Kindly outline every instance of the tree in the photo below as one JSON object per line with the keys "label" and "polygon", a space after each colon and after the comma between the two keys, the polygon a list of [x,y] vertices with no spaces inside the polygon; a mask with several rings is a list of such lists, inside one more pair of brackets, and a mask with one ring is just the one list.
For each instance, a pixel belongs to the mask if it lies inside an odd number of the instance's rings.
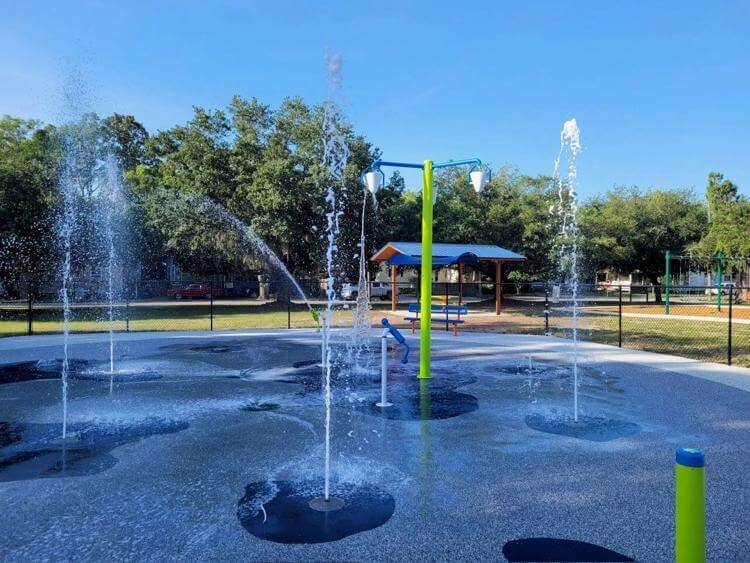
{"label": "tree", "polygon": [[377,207],[373,208],[368,222],[373,225],[371,236],[373,241],[370,246],[371,254],[389,241],[415,241],[421,238],[421,194],[414,191],[406,191],[404,179],[397,170],[392,175],[389,180],[377,193]]}
{"label": "tree", "polygon": [[708,176],[707,195],[709,214],[708,231],[700,241],[689,248],[693,253],[706,256],[721,252],[732,259],[750,256],[750,201],[740,195],[738,186],[726,179],[719,172],[711,172]]}
{"label": "tree", "polygon": [[41,128],[38,122],[6,117],[0,118],[0,278],[6,286],[6,290],[16,293],[22,280],[28,280],[32,293],[54,267],[56,259],[53,206],[55,202],[56,164],[53,144],[54,130],[50,127]]}
{"label": "tree", "polygon": [[527,256],[527,262],[516,266],[526,278],[544,279],[552,275],[553,265],[554,218],[549,215],[549,208],[554,196],[549,178],[527,176],[510,167],[503,167],[480,194],[476,194],[470,184],[465,170],[447,169],[436,178],[437,196],[434,214],[435,240],[447,242],[497,245]]}
{"label": "tree", "polygon": [[[613,268],[621,272],[641,271],[657,287],[665,268],[664,258],[666,250],[680,252],[699,239],[705,231],[706,217],[704,206],[698,203],[690,190],[675,190],[653,189],[644,193],[636,188],[626,188],[620,187],[597,197],[581,208],[579,215],[583,254],[590,269]],[[657,300],[661,299],[657,288]]]}
{"label": "tree", "polygon": [[143,163],[146,159],[146,143],[149,137],[148,132],[142,124],[135,120],[134,116],[114,113],[104,120],[104,125],[110,144],[110,150],[117,159],[123,171],[135,170],[136,166]]}

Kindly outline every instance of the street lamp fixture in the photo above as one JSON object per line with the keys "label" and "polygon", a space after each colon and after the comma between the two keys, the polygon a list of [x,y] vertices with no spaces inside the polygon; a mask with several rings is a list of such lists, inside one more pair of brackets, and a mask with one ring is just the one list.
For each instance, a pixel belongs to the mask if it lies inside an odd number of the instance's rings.
{"label": "street lamp fixture", "polygon": [[480,167],[473,170],[469,173],[471,183],[476,193],[480,193],[485,186],[489,183],[489,173],[485,171],[482,167]]}
{"label": "street lamp fixture", "polygon": [[362,175],[364,184],[368,190],[374,195],[382,186],[384,182],[384,173],[379,169],[366,169]]}
{"label": "street lamp fixture", "polygon": [[421,380],[431,378],[431,364],[430,359],[431,333],[432,254],[434,188],[433,173],[435,169],[459,166],[470,166],[469,179],[474,189],[478,193],[485,187],[491,178],[491,173],[482,163],[480,159],[472,159],[434,163],[430,160],[425,160],[423,164],[392,162],[376,160],[361,173],[361,181],[373,195],[384,183],[385,177],[381,167],[421,169],[423,173],[422,200],[422,236],[420,302],[421,317],[420,330],[420,367],[418,376]]}

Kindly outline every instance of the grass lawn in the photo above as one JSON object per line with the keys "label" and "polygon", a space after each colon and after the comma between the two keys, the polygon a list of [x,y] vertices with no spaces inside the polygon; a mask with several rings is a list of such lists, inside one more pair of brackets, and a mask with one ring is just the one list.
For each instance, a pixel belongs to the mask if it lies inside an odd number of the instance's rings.
{"label": "grass lawn", "polygon": [[[713,362],[727,363],[728,326],[725,322],[699,321],[674,318],[647,318],[622,316],[622,344],[624,348],[664,353]],[[491,331],[514,333],[539,334],[544,332],[544,318],[510,311],[491,321],[482,319],[468,320],[463,330]],[[616,315],[587,314],[584,310],[578,320],[578,333],[581,340],[613,345],[618,345],[618,319]],[[732,331],[732,365],[750,367],[750,325],[734,323]],[[555,336],[570,338],[572,330],[572,319],[568,316],[551,315],[550,320],[550,333]]]}
{"label": "grass lawn", "polygon": [[[624,316],[622,320],[622,344],[626,348],[666,353],[707,361],[725,363],[727,359],[727,324],[722,322],[700,321],[661,317],[647,318]],[[118,331],[149,331],[210,330],[210,306],[205,302],[183,303],[145,303],[131,304],[127,311],[130,318],[126,324],[124,307],[117,309],[114,327]],[[214,305],[213,330],[230,330],[276,328],[312,328],[316,325],[306,307],[295,304],[289,313],[284,304],[245,304],[217,301]],[[535,334],[544,334],[545,326],[542,306],[518,307],[507,306],[499,317],[490,314],[472,317],[471,313],[460,331],[482,331]],[[616,315],[587,314],[584,308],[578,320],[579,337],[583,340],[618,345],[618,320]],[[108,330],[107,309],[98,307],[77,307],[72,310],[71,328],[72,332],[102,332]],[[34,311],[33,330],[35,334],[58,333],[62,331],[62,311],[57,307],[40,307]],[[734,323],[733,328],[733,364],[750,367],[750,325]],[[0,336],[22,335],[27,333],[26,309],[0,309]],[[572,321],[570,316],[554,313],[550,317],[550,332],[555,336],[570,337]],[[337,310],[332,324],[339,327],[352,326],[352,310]],[[373,313],[373,321],[376,326],[389,304],[376,304]],[[401,318],[389,316],[398,326],[409,327]],[[433,331],[441,325],[433,324]]]}
{"label": "grass lawn", "polygon": [[[126,313],[124,307],[116,309],[113,327],[117,331],[152,331],[207,330],[211,328],[210,306],[206,303],[187,304],[156,306],[149,304],[128,306],[127,314],[129,321],[125,320]],[[316,326],[308,310],[296,306],[288,313],[286,307],[275,304],[240,306],[216,303],[213,309],[213,330],[272,328],[287,328],[290,323],[292,328],[310,328]],[[108,310],[101,307],[78,307],[72,310],[70,328],[72,332],[102,332],[109,330]],[[61,333],[62,329],[62,311],[58,308],[38,308],[33,312],[33,334]],[[27,312],[23,310],[4,310],[0,316],[0,336],[27,334]]]}

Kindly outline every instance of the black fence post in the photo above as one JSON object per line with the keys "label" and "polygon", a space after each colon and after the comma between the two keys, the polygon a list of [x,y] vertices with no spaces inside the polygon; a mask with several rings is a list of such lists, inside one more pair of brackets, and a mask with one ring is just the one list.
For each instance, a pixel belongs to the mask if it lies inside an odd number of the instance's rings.
{"label": "black fence post", "polygon": [[728,320],[728,331],[727,354],[727,361],[728,365],[732,366],[732,326],[733,304],[733,288],[730,284],[729,289],[729,297]]}
{"label": "black fence post", "polygon": [[214,299],[213,288],[212,286],[209,292],[210,306],[210,331],[214,331]]}
{"label": "black fence post", "polygon": [[549,288],[547,284],[545,287],[544,309],[545,325],[545,336],[550,336],[549,327]]}
{"label": "black fence post", "polygon": [[27,332],[29,336],[33,334],[33,301],[31,292],[29,290],[28,298],[27,327]]}
{"label": "black fence post", "polygon": [[125,293],[125,314],[126,332],[130,332],[130,317],[129,296],[127,290]]}
{"label": "black fence post", "polygon": [[618,306],[618,347],[621,348],[622,346],[622,285],[620,285],[618,295],[619,293]]}
{"label": "black fence post", "polygon": [[291,293],[289,290],[287,293],[287,329],[291,329]]}

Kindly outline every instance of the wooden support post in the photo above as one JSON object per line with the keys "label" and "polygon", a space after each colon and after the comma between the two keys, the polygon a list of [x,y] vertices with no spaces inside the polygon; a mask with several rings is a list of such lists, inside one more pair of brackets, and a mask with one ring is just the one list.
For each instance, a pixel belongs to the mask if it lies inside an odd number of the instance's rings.
{"label": "wooden support post", "polygon": [[458,303],[461,307],[463,300],[463,288],[464,268],[464,264],[459,262],[458,267],[459,272],[458,274],[459,294],[459,298]]}
{"label": "wooden support post", "polygon": [[500,261],[496,261],[495,276],[495,314],[499,315],[501,311],[502,289],[501,290],[502,274],[502,264]]}
{"label": "wooden support post", "polygon": [[391,267],[391,311],[397,311],[398,298],[397,295],[397,287],[396,283],[397,277],[397,266],[393,265]]}

